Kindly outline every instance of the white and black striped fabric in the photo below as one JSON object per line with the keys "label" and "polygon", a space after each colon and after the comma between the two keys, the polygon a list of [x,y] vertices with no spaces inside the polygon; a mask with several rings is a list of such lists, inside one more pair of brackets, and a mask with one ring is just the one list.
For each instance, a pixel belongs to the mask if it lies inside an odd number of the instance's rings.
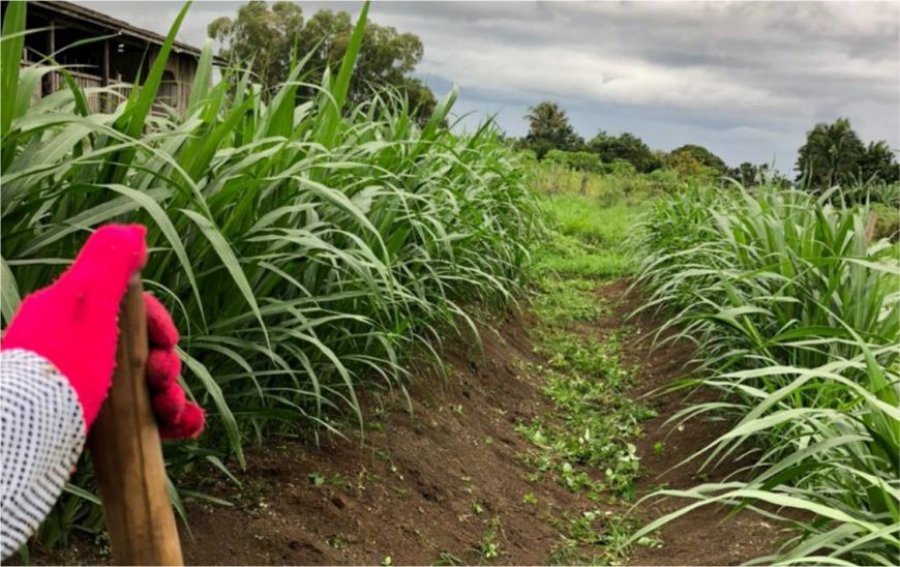
{"label": "white and black striped fabric", "polygon": [[0,546],[4,560],[14,553],[34,532],[54,505],[71,473],[85,443],[85,432],[81,406],[76,394],[65,377],[47,360],[28,350],[13,349],[0,352],[0,417],[2,424],[0,435],[0,519]]}

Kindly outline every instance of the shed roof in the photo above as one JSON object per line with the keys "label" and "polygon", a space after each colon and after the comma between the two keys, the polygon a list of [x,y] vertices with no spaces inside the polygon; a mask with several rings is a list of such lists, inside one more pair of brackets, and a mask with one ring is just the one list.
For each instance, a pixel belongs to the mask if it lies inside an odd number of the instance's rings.
{"label": "shed roof", "polygon": [[[165,41],[165,37],[149,30],[143,29],[95,10],[90,9],[75,3],[57,0],[50,1],[44,0],[29,1],[29,9],[47,12],[86,22],[119,34],[134,37],[155,44],[160,45]],[[173,51],[180,53],[186,53],[199,56],[202,52],[199,48],[177,41],[173,45]]]}

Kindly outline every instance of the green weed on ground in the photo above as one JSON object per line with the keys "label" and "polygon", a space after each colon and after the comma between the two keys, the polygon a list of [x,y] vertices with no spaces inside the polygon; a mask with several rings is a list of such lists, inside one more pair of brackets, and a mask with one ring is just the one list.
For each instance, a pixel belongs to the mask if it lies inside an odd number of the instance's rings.
{"label": "green weed on ground", "polygon": [[[571,323],[595,321],[606,307],[597,298],[590,280],[553,280],[536,302],[535,312],[540,323],[534,334],[536,352],[546,362],[530,367],[531,372],[545,377],[543,392],[554,404],[555,408],[551,415],[539,416],[519,424],[518,429],[535,447],[523,457],[540,472],[552,474],[563,486],[575,492],[585,491],[592,500],[598,501],[605,497],[631,499],[634,494],[634,481],[638,472],[638,461],[632,439],[640,434],[640,421],[653,416],[652,412],[626,395],[626,390],[633,378],[632,372],[621,364],[619,336],[614,334],[602,340],[575,332],[567,327]],[[589,470],[602,471],[600,475],[590,476]]]}
{"label": "green weed on ground", "polygon": [[596,282],[589,279],[569,279],[564,281],[556,278],[546,277],[540,283],[540,292],[533,301],[532,308],[539,320],[556,324],[564,324],[580,322],[588,323],[597,320],[607,308],[591,293],[596,287]]}
{"label": "green weed on ground", "polygon": [[[569,490],[582,493],[595,502],[631,501],[634,497],[634,482],[639,472],[639,461],[632,440],[640,434],[642,421],[655,415],[652,411],[629,398],[625,393],[633,378],[633,372],[621,363],[621,341],[624,330],[602,339],[576,332],[577,325],[596,321],[610,309],[596,294],[596,281],[580,279],[565,280],[546,278],[534,310],[540,322],[535,332],[536,351],[546,363],[532,366],[531,371],[545,377],[544,394],[555,403],[552,415],[540,416],[519,424],[518,429],[534,446],[523,458],[539,471],[534,475],[549,474]],[[594,509],[573,515],[565,514],[549,521],[561,534],[548,559],[551,564],[617,565],[624,561],[631,544],[629,540],[636,526],[633,521],[614,510],[604,512]],[[637,541],[637,545],[652,545],[656,540],[646,537]]]}
{"label": "green weed on ground", "polygon": [[[548,562],[553,565],[621,565],[626,561],[631,545],[628,541],[636,526],[633,518],[623,517],[611,511],[602,512],[596,509],[592,509],[573,516],[565,515],[561,519],[554,520],[553,524],[561,532],[561,541],[553,548]],[[660,545],[660,540],[646,536],[636,544],[649,547]]]}

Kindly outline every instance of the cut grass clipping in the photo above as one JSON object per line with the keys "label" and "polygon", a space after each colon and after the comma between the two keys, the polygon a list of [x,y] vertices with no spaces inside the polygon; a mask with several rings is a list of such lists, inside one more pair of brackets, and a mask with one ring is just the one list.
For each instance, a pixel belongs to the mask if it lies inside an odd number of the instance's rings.
{"label": "cut grass clipping", "polygon": [[[653,416],[653,412],[626,396],[626,388],[633,382],[633,373],[621,365],[618,337],[612,336],[603,341],[579,334],[568,327],[575,323],[595,321],[601,310],[586,283],[578,280],[564,281],[551,280],[545,284],[551,291],[540,295],[534,307],[541,323],[535,333],[536,351],[546,362],[528,369],[544,379],[543,391],[554,404],[552,415],[537,417],[519,424],[518,429],[536,448],[524,457],[540,472],[552,473],[562,485],[574,492],[585,491],[592,500],[623,498],[630,501],[634,496],[634,481],[638,472],[638,460],[632,440],[640,434],[640,422]],[[593,479],[586,469],[603,470],[602,479]]]}

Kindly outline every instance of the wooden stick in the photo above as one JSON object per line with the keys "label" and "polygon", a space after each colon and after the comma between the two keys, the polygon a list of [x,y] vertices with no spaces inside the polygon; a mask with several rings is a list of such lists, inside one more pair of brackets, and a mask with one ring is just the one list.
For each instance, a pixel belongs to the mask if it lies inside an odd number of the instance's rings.
{"label": "wooden stick", "polygon": [[99,413],[90,433],[89,445],[99,487],[114,560],[117,565],[184,565],[173,511],[170,501],[159,433],[152,413],[145,375],[145,367],[148,351],[147,331],[141,281],[136,275],[130,283],[120,311],[116,367],[109,396]]}

